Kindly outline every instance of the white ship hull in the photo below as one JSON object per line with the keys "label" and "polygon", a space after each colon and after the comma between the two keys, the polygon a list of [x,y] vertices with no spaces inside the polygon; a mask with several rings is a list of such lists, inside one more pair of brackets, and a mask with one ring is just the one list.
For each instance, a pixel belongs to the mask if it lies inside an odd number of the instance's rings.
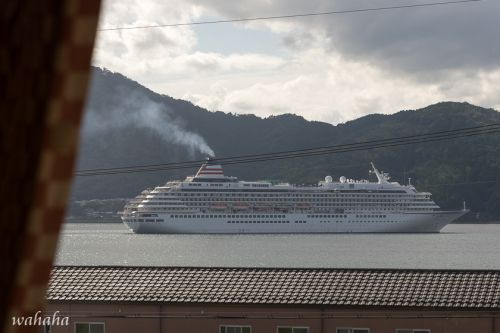
{"label": "white ship hull", "polygon": [[381,213],[377,212],[357,214],[330,214],[322,213],[312,214],[308,213],[268,214],[243,213],[239,214],[219,214],[213,213],[209,214],[191,213],[173,215],[158,213],[155,218],[150,218],[148,222],[134,220],[133,216],[123,215],[122,220],[130,230],[137,233],[194,234],[246,234],[307,233],[437,233],[445,226],[466,213],[466,209],[457,211],[440,211],[416,213]]}
{"label": "white ship hull", "polygon": [[286,183],[274,184],[263,181],[238,181],[236,177],[224,176],[221,166],[210,160],[203,164],[195,176],[188,177],[183,181],[170,182],[152,189],[145,190],[125,206],[122,219],[129,229],[137,233],[229,234],[326,233],[426,233],[439,232],[442,228],[467,212],[464,205],[464,210],[456,211],[441,211],[428,192],[419,192],[411,185],[401,185],[396,182],[389,182],[388,174],[378,171],[372,163],[372,170],[379,180],[375,183],[365,180],[353,180],[342,176],[336,184],[329,175],[316,186],[296,186]]}

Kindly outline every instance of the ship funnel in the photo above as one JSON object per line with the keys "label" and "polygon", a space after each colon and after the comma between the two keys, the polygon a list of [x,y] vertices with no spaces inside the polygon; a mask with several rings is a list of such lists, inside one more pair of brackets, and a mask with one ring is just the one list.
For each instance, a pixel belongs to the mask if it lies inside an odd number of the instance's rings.
{"label": "ship funnel", "polygon": [[224,177],[224,175],[222,167],[220,164],[215,164],[215,160],[211,159],[207,159],[207,162],[202,165],[198,171],[195,176],[197,178],[219,178]]}

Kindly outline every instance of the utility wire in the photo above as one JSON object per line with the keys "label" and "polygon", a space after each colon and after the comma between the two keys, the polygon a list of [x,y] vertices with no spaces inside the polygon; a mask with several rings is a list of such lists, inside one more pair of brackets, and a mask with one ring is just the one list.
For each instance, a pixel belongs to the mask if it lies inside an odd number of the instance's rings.
{"label": "utility wire", "polygon": [[199,25],[229,23],[240,22],[257,21],[281,19],[285,19],[305,17],[321,16],[328,15],[353,13],[366,12],[381,11],[410,8],[448,5],[475,2],[483,1],[481,0],[457,0],[455,1],[446,1],[417,4],[404,5],[381,7],[364,8],[345,10],[332,11],[285,15],[253,17],[249,18],[238,18],[206,21],[190,22],[165,24],[151,25],[107,28],[97,29],[100,32],[107,31],[128,30],[173,27]]}
{"label": "utility wire", "polygon": [[[459,135],[435,137],[409,141],[392,142],[373,145],[359,145],[356,147],[344,149],[336,149],[306,152],[300,153],[263,157],[236,159],[232,160],[224,159],[223,160],[217,159],[217,163],[225,165],[247,163],[260,162],[285,159],[292,158],[312,156],[340,153],[350,152],[362,150],[381,148],[391,147],[410,144],[431,142],[485,134],[496,133],[500,132],[500,128],[494,131],[486,131],[462,134]],[[132,169],[100,171],[82,173],[76,174],[79,176],[85,176],[111,174],[123,173],[144,172],[166,170],[172,170],[199,167],[200,162],[193,163],[189,162],[185,162],[180,165],[173,165],[162,167],[149,167]]]}
{"label": "utility wire", "polygon": [[[496,133],[500,132],[500,123],[460,129],[436,132],[418,135],[383,139],[315,148],[303,149],[264,154],[246,155],[223,158],[217,158],[216,163],[225,165],[268,161],[311,156],[350,152],[362,150],[382,148],[421,143],[425,143],[488,134]],[[80,170],[75,173],[76,176],[89,176],[119,174],[124,173],[145,172],[191,168],[199,167],[200,163],[207,162],[204,160],[197,160],[175,163],[157,164],[127,167],[121,167],[101,169],[96,169]]]}
{"label": "utility wire", "polygon": [[[314,150],[318,150],[336,148],[353,146],[363,144],[370,144],[386,142],[387,141],[417,138],[422,138],[439,134],[458,133],[473,131],[485,129],[486,130],[500,128],[500,123],[494,123],[490,124],[464,128],[440,131],[413,135],[371,140],[357,142],[344,144],[323,146],[319,147],[298,149],[286,151],[268,153],[258,154],[251,154],[235,156],[231,156],[222,158],[217,158],[218,162],[223,163],[227,160],[231,160],[239,158],[246,158],[261,157],[285,154],[297,152],[306,152]],[[80,170],[76,172],[87,172],[113,170],[128,169],[154,167],[181,166],[188,164],[196,164],[196,166],[207,161],[204,159],[202,160],[195,160],[183,162],[177,162],[158,164],[139,165],[123,167],[104,168]]]}

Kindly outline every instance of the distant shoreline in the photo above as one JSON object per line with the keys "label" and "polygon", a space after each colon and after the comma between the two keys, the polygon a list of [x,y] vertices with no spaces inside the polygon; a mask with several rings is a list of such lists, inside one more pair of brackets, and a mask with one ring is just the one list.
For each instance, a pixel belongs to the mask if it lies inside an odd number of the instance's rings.
{"label": "distant shoreline", "polygon": [[96,223],[112,223],[110,224],[118,223],[122,223],[121,219],[119,218],[114,218],[98,219],[78,218],[72,218],[70,219],[65,219],[64,222],[69,224],[76,223],[87,223],[91,224]]}

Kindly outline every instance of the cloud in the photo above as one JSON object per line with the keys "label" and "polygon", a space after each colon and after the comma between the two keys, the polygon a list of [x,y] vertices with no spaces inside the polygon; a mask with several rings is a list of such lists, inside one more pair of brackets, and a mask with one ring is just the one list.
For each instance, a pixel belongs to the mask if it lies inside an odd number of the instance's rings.
{"label": "cloud", "polygon": [[[328,46],[331,51],[359,61],[375,62],[380,66],[413,74],[432,71],[446,71],[460,69],[487,70],[500,66],[500,44],[496,33],[500,30],[500,22],[497,15],[500,11],[500,1],[482,1],[471,3],[389,10],[385,11],[331,15],[257,22],[246,24],[253,25],[265,25],[285,33],[284,39],[285,45],[309,47],[308,42],[312,35],[322,34],[327,37]],[[312,3],[296,0],[257,1],[246,7],[240,2],[229,2],[218,0],[205,0],[201,2],[192,1],[218,12],[222,17],[250,17],[280,15],[391,6],[402,4],[391,1],[366,1],[319,0]],[[424,3],[421,1],[415,1],[410,4]]]}
{"label": "cloud", "polygon": [[369,64],[346,60],[340,56],[333,56],[321,49],[312,49],[302,53],[293,62],[286,65],[281,71],[289,74],[282,76],[277,74],[263,79],[256,83],[248,80],[237,87],[231,79],[221,79],[212,84],[205,93],[186,93],[181,97],[210,110],[221,110],[239,113],[251,113],[264,117],[285,113],[293,113],[301,115],[310,120],[319,120],[332,123],[339,123],[373,113],[393,113],[403,109],[419,108],[445,100],[467,101],[481,105],[500,105],[500,97],[494,93],[494,88],[500,84],[500,72],[486,76],[469,77],[465,74],[456,74],[451,81],[429,83],[419,82],[406,75],[390,76],[385,70]]}
{"label": "cloud", "polygon": [[[158,71],[159,66],[170,62],[173,58],[191,51],[197,42],[195,33],[188,27],[173,27],[169,28],[139,29],[135,30],[100,31],[97,36],[94,52],[93,63],[97,65],[115,70],[132,77],[151,74]],[[201,11],[197,6],[189,5],[182,1],[172,0],[167,2],[157,1],[123,0],[108,0],[103,2],[103,7],[99,25],[100,29],[108,28],[134,26],[144,26],[165,24],[174,21],[189,22],[199,17]]]}
{"label": "cloud", "polygon": [[[229,72],[266,70],[278,67],[283,63],[282,59],[272,55],[253,53],[235,53],[226,55],[216,52],[203,52],[196,50],[197,37],[192,27],[188,26],[178,27],[109,31],[102,31],[98,33],[94,53],[93,64],[116,71],[145,83],[158,81],[167,77],[171,79],[175,77],[219,71]],[[203,11],[200,6],[190,4],[183,1],[171,0],[167,2],[157,1],[138,1],[134,0],[114,1],[106,0],[103,4],[103,10],[99,25],[101,29],[117,27],[158,25],[175,22],[179,23],[195,21],[201,16]]]}
{"label": "cloud", "polygon": [[[268,51],[227,52],[210,49],[210,40],[205,41],[203,50],[198,49],[199,36],[193,27],[138,30],[100,33],[93,63],[120,72],[155,91],[179,98],[183,98],[208,109],[265,116],[287,113],[296,113],[308,119],[336,123],[346,121],[371,113],[392,113],[402,109],[416,108],[444,100],[466,101],[488,107],[500,108],[500,96],[496,91],[500,83],[500,44],[496,42],[495,32],[500,30],[500,22],[494,17],[500,7],[500,2],[484,1],[476,3],[375,12],[229,24],[210,35],[210,29],[204,30],[204,37],[225,41],[224,30],[231,31],[234,45],[230,50],[237,50],[238,39],[233,37],[241,30],[252,29],[279,37],[281,45],[268,45]],[[395,5],[394,1],[380,0],[351,2],[338,0],[332,1],[320,0],[313,3],[295,0],[265,0],[229,2],[220,0],[112,1],[107,0],[101,25],[104,27],[170,23],[210,19],[266,16]],[[242,50],[249,43],[241,37]],[[276,48],[285,46],[285,52],[275,52]]]}
{"label": "cloud", "polygon": [[278,57],[259,54],[232,54],[225,56],[217,53],[197,52],[178,57],[174,61],[174,67],[179,68],[180,65],[183,71],[212,71],[216,70],[225,71],[239,71],[264,70],[276,68],[282,65],[284,61]]}

